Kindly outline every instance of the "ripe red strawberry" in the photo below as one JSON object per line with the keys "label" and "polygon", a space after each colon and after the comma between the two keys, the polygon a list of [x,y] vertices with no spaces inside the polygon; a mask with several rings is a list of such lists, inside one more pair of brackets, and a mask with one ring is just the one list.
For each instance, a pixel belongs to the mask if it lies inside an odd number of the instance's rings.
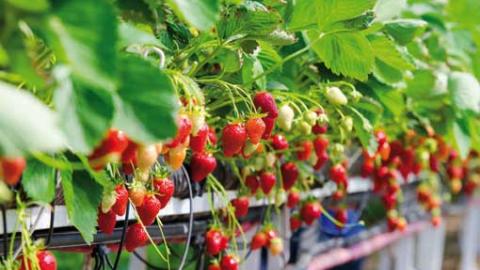
{"label": "ripe red strawberry", "polygon": [[7,184],[12,186],[17,184],[18,183],[23,172],[26,166],[26,162],[24,158],[20,157],[18,158],[0,158],[0,179],[4,179],[2,180]]}
{"label": "ripe red strawberry", "polygon": [[[57,264],[55,256],[49,251],[45,250],[41,250],[36,252],[36,256],[38,263],[39,270],[56,270],[57,268]],[[25,270],[29,269],[30,270],[34,269],[34,265],[32,265],[32,263],[29,259],[22,256],[22,257],[18,258],[21,263],[19,270]]]}
{"label": "ripe red strawberry", "polygon": [[190,134],[192,129],[192,123],[190,119],[185,115],[181,115],[178,120],[177,125],[177,133],[176,135],[166,146],[170,148],[174,148],[184,143]]}
{"label": "ripe red strawberry", "polygon": [[287,207],[289,208],[293,208],[297,205],[300,200],[300,194],[299,192],[295,190],[291,190],[288,194],[287,199]]}
{"label": "ripe red strawberry", "polygon": [[272,118],[277,118],[278,116],[278,109],[274,98],[270,93],[263,91],[261,92],[257,92],[255,96],[253,101],[255,106],[258,108],[260,108],[262,113],[267,113],[267,117]]}
{"label": "ripe red strawberry", "polygon": [[315,151],[317,155],[317,156],[322,153],[326,151],[329,144],[329,139],[324,136],[319,136],[315,138],[314,143],[313,141]]}
{"label": "ripe red strawberry", "polygon": [[205,237],[206,250],[209,255],[211,256],[215,256],[224,250],[224,239],[223,235],[220,230],[215,228],[212,228],[206,232]]}
{"label": "ripe red strawberry", "polygon": [[382,199],[383,199],[384,204],[386,209],[393,209],[396,207],[397,203],[397,197],[396,193],[388,193],[390,194],[385,194]]}
{"label": "ripe red strawberry", "polygon": [[162,209],[167,205],[174,193],[175,189],[175,185],[173,181],[171,179],[167,178],[155,178],[153,181],[153,186],[156,192],[155,196],[157,197],[161,204],[161,209]]}
{"label": "ripe red strawberry", "polygon": [[198,131],[196,136],[191,135],[190,140],[190,148],[191,148],[193,152],[204,152],[207,143],[209,132],[209,128],[207,124],[204,124]]}
{"label": "ripe red strawberry", "polygon": [[221,269],[224,270],[238,270],[239,268],[239,261],[237,257],[233,255],[229,254],[227,254],[223,256],[221,260]]}
{"label": "ripe red strawberry", "polygon": [[375,132],[375,136],[377,141],[379,145],[383,145],[386,141],[387,143],[387,137],[386,133],[382,130],[379,130]]}
{"label": "ripe red strawberry", "polygon": [[378,146],[377,152],[380,156],[383,161],[385,161],[389,159],[391,152],[391,148],[389,143],[387,142],[384,143]]}
{"label": "ripe red strawberry", "polygon": [[310,157],[313,149],[313,145],[311,141],[302,141],[297,147],[301,149],[297,151],[297,159],[303,161],[308,160]]}
{"label": "ripe red strawberry", "polygon": [[327,152],[325,151],[317,155],[317,161],[315,165],[312,167],[316,170],[320,170],[326,163],[329,159],[329,156]]}
{"label": "ripe red strawberry", "polygon": [[242,123],[230,123],[225,126],[222,133],[222,143],[224,155],[227,157],[231,157],[241,152],[242,148],[245,144],[247,137],[246,129]]}
{"label": "ripe red strawberry", "polygon": [[363,177],[367,177],[371,176],[374,171],[375,167],[374,166],[374,161],[370,159],[365,159],[362,165],[361,170],[361,176]]}
{"label": "ripe red strawberry", "polygon": [[126,174],[131,174],[134,172],[136,164],[137,164],[137,149],[138,145],[134,142],[130,140],[128,140],[128,144],[121,157],[122,165],[123,172]]}
{"label": "ripe red strawberry", "polygon": [[303,221],[308,225],[310,225],[321,216],[321,207],[319,202],[315,201],[307,201],[303,206],[300,213]]}
{"label": "ripe red strawberry", "polygon": [[431,154],[429,158],[429,166],[431,171],[435,172],[439,172],[440,166],[440,162],[436,155]]}
{"label": "ripe red strawberry", "polygon": [[282,178],[283,182],[283,189],[288,190],[292,188],[298,179],[299,173],[298,169],[295,163],[291,162],[287,162],[287,163],[282,164],[281,169]]}
{"label": "ripe red strawberry", "polygon": [[269,139],[273,130],[275,126],[276,120],[276,118],[266,117],[262,118],[262,119],[265,124],[265,130],[262,137],[264,139]]}
{"label": "ripe red strawberry", "polygon": [[260,141],[262,137],[266,127],[265,122],[260,118],[250,118],[246,123],[245,127],[249,139],[252,144],[258,144]]}
{"label": "ripe red strawberry", "polygon": [[125,247],[128,252],[131,252],[137,248],[143,246],[148,243],[148,238],[147,233],[144,229],[140,223],[136,223],[128,226],[126,233],[125,240]]}
{"label": "ripe red strawberry", "polygon": [[316,124],[312,126],[312,132],[315,134],[325,134],[327,132],[328,128],[328,124],[325,123],[323,124],[316,123]]}
{"label": "ripe red strawberry", "polygon": [[292,232],[297,230],[301,227],[302,223],[302,220],[301,220],[299,215],[297,214],[291,216],[289,221],[290,225],[290,229]]}
{"label": "ripe red strawberry", "polygon": [[240,197],[233,199],[231,201],[232,204],[235,209],[235,215],[238,219],[239,218],[246,216],[248,214],[249,206],[249,201],[248,197],[244,196],[240,196]]}
{"label": "ripe red strawberry", "polygon": [[128,190],[126,188],[123,184],[120,184],[115,187],[116,197],[116,199],[115,203],[111,208],[113,212],[117,215],[121,216],[125,215],[126,210],[129,196],[128,194]]}
{"label": "ripe red strawberry", "polygon": [[208,137],[208,141],[211,143],[209,144],[216,145],[217,141],[217,137],[214,129],[215,128],[209,127]]}
{"label": "ripe red strawberry", "polygon": [[152,194],[145,196],[145,198],[143,204],[139,207],[136,208],[139,217],[144,225],[147,226],[153,224],[161,208],[161,204],[159,200]]}
{"label": "ripe red strawberry", "polygon": [[273,173],[264,171],[260,175],[260,186],[264,194],[268,195],[270,193],[276,182],[276,177]]}
{"label": "ripe red strawberry", "polygon": [[123,151],[127,148],[128,144],[128,139],[126,135],[121,131],[114,129],[110,129],[107,134],[104,140],[97,146],[89,157],[90,162],[92,167],[97,170],[102,169],[106,163],[113,161],[117,161],[120,157]]}
{"label": "ripe red strawberry", "polygon": [[250,246],[251,250],[254,250],[259,249],[262,247],[266,246],[268,241],[267,236],[265,233],[260,231],[261,232],[257,232],[252,238]]}
{"label": "ripe red strawberry", "polygon": [[190,165],[191,177],[194,182],[200,182],[204,179],[211,173],[214,171],[217,165],[217,162],[215,158],[212,154],[206,153],[200,153],[196,152],[198,153],[193,153],[190,163]]}
{"label": "ripe red strawberry", "polygon": [[111,210],[106,213],[103,213],[99,208],[97,220],[99,229],[106,234],[109,235],[113,233],[116,223],[116,214]]}
{"label": "ripe red strawberry", "polygon": [[279,134],[274,134],[272,138],[272,145],[275,150],[283,150],[288,149],[289,144],[288,143],[288,142],[284,136]]}
{"label": "ripe red strawberry", "polygon": [[336,183],[346,183],[347,181],[347,173],[345,168],[342,163],[338,163],[330,168],[329,177]]}
{"label": "ripe red strawberry", "polygon": [[252,175],[254,174],[247,176],[245,180],[245,184],[250,190],[252,194],[255,194],[260,185],[260,183],[257,175]]}
{"label": "ripe red strawberry", "polygon": [[270,245],[270,241],[275,238],[278,237],[278,234],[276,230],[271,227],[268,227],[264,229],[264,232],[267,237],[267,245]]}

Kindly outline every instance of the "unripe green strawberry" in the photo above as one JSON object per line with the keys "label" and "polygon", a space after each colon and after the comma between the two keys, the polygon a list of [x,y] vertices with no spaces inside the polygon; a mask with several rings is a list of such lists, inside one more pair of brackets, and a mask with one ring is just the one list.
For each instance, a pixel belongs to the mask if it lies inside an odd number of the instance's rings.
{"label": "unripe green strawberry", "polygon": [[308,123],[305,121],[301,121],[297,124],[297,128],[299,132],[303,135],[310,135],[312,131],[312,126]]}
{"label": "unripe green strawberry", "polygon": [[117,198],[117,194],[115,190],[112,190],[108,192],[104,192],[104,193],[101,204],[101,210],[104,214],[105,213],[109,212],[112,207],[115,203]]}
{"label": "unripe green strawberry", "polygon": [[286,131],[288,131],[291,129],[293,120],[294,118],[294,112],[292,108],[287,104],[285,104],[279,109],[279,113],[277,121],[280,128]]}
{"label": "unripe green strawberry", "polygon": [[325,92],[327,100],[331,103],[335,105],[345,105],[348,103],[348,99],[347,98],[341,90],[340,88],[334,86],[332,87],[328,87]]}
{"label": "unripe green strawberry", "polygon": [[311,111],[306,111],[303,116],[303,120],[307,122],[308,124],[313,125],[316,123],[317,119],[317,114],[315,112]]}
{"label": "unripe green strawberry", "polygon": [[347,133],[352,131],[353,125],[353,119],[349,116],[345,116],[341,121],[341,126]]}
{"label": "unripe green strawberry", "polygon": [[191,135],[196,136],[198,132],[205,124],[205,110],[204,106],[195,106],[192,111],[189,115],[190,120],[192,124]]}
{"label": "unripe green strawberry", "polygon": [[362,96],[363,95],[359,92],[355,90],[353,90],[350,94],[350,95],[355,102],[359,101]]}

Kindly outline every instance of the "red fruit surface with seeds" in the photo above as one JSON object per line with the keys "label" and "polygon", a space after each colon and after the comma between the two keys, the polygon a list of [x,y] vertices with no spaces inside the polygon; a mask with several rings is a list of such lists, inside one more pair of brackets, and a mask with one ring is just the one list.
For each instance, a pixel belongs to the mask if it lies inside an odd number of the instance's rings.
{"label": "red fruit surface with seeds", "polygon": [[268,239],[267,240],[267,235],[263,232],[258,232],[253,236],[251,241],[250,248],[253,250],[259,249],[267,245]]}
{"label": "red fruit surface with seeds", "polygon": [[4,179],[2,180],[7,184],[12,186],[17,184],[18,183],[23,172],[26,166],[26,162],[24,158],[20,157],[18,158],[0,158],[0,179]]}
{"label": "red fruit surface with seeds", "polygon": [[109,235],[113,233],[116,223],[116,214],[111,210],[106,213],[103,213],[99,208],[98,215],[98,219],[97,217],[98,225],[99,229],[106,234]]}
{"label": "red fruit surface with seeds", "polygon": [[332,180],[336,183],[345,183],[347,180],[347,176],[345,167],[340,163],[331,167],[330,170],[329,175]]}
{"label": "red fruit surface with seeds", "polygon": [[199,130],[196,136],[191,135],[190,140],[190,148],[191,148],[193,152],[204,152],[207,144],[209,132],[209,128],[207,124],[204,124]]}
{"label": "red fruit surface with seeds", "polygon": [[305,203],[301,209],[301,212],[300,212],[302,220],[308,225],[310,225],[321,216],[321,207],[319,202],[314,201],[310,201]]}
{"label": "red fruit surface with seeds", "polygon": [[329,159],[329,156],[327,152],[325,151],[317,155],[317,161],[315,165],[312,167],[316,170],[319,170],[326,164]]}
{"label": "red fruit surface with seeds", "polygon": [[282,163],[281,170],[283,186],[284,189],[287,190],[291,189],[293,187],[297,180],[299,175],[299,172],[296,164],[292,162],[288,162],[283,164]]}
{"label": "red fruit surface with seeds", "polygon": [[284,136],[280,134],[274,134],[272,138],[272,145],[275,150],[284,150],[288,149],[289,145],[288,142]]}
{"label": "red fruit surface with seeds", "polygon": [[262,119],[265,124],[265,130],[262,137],[264,139],[269,139],[273,130],[275,126],[276,120],[276,118],[266,117],[262,118]]}
{"label": "red fruit surface with seeds", "polygon": [[175,185],[173,181],[171,179],[167,178],[157,178],[153,180],[153,186],[156,192],[155,196],[157,197],[161,204],[161,209],[163,209],[168,203],[172,197],[175,191]]}
{"label": "red fruit surface with seeds", "polygon": [[252,118],[248,120],[247,121],[245,127],[249,139],[252,144],[256,144],[259,143],[262,137],[264,132],[265,132],[266,126],[265,122],[260,118]]}
{"label": "red fruit surface with seeds", "polygon": [[217,162],[215,158],[212,154],[206,153],[198,153],[198,152],[193,154],[191,160],[190,165],[191,177],[194,182],[200,182],[208,176],[208,175],[214,171],[217,165]]}
{"label": "red fruit surface with seeds", "polygon": [[239,268],[239,262],[238,258],[233,255],[230,255],[228,254],[223,256],[220,263],[221,267],[222,270],[238,270]]}
{"label": "red fruit surface with seeds", "polygon": [[225,126],[222,132],[222,144],[224,155],[227,157],[231,157],[235,155],[240,153],[247,140],[247,135],[246,130],[244,125],[240,123],[230,123]]}
{"label": "red fruit surface with seeds", "polygon": [[136,208],[138,214],[142,223],[146,226],[153,224],[161,208],[161,204],[159,200],[152,194],[145,196],[145,198],[143,204],[139,207]]}
{"label": "red fruit surface with seeds", "polygon": [[269,172],[262,172],[260,175],[260,186],[263,192],[263,193],[268,195],[270,193],[276,182],[276,177],[273,173]]}
{"label": "red fruit surface with seeds", "polygon": [[319,135],[320,134],[325,134],[327,132],[328,128],[328,124],[315,124],[312,128],[312,132],[315,134]]}
{"label": "red fruit surface with seeds", "polygon": [[209,143],[213,145],[216,145],[217,141],[217,137],[215,131],[215,129],[211,127],[209,127],[208,138]]}
{"label": "red fruit surface with seeds", "polygon": [[117,154],[119,157],[126,148],[127,148],[128,144],[128,139],[126,135],[121,131],[114,129],[110,129],[107,134],[104,140],[100,144],[100,145],[95,148],[93,152],[89,157],[89,159],[94,159],[105,156],[111,154]]}
{"label": "red fruit surface with seeds", "polygon": [[297,215],[293,215],[291,216],[289,221],[290,225],[290,229],[292,232],[297,230],[301,227],[302,223],[302,221],[299,216],[298,213]]}
{"label": "red fruit surface with seeds", "polygon": [[329,144],[329,140],[324,136],[319,136],[317,137],[316,137],[313,143],[315,151],[317,155],[317,156],[322,153],[326,152]]}
{"label": "red fruit surface with seeds", "polygon": [[115,203],[112,207],[112,211],[117,215],[121,216],[125,215],[126,210],[129,196],[128,194],[128,190],[126,188],[123,184],[118,184],[115,189],[116,195],[116,199]]}
{"label": "red fruit surface with seeds", "polygon": [[174,148],[184,143],[189,136],[191,132],[192,128],[192,123],[190,119],[185,115],[181,115],[177,123],[177,133],[175,137],[168,143],[165,145],[170,148]]}
{"label": "red fruit surface with seeds", "polygon": [[131,174],[134,172],[136,164],[137,164],[137,149],[138,145],[134,142],[130,140],[129,140],[126,148],[121,157],[122,165],[123,172],[126,174]]}
{"label": "red fruit surface with seeds", "polygon": [[254,194],[256,193],[260,185],[259,179],[257,175],[250,175],[246,177],[245,181],[245,185],[249,188],[251,193]]}
{"label": "red fruit surface with seeds", "polygon": [[244,196],[241,196],[230,201],[235,209],[235,215],[238,219],[239,218],[246,216],[248,213],[249,205],[249,201],[248,197]]}
{"label": "red fruit surface with seeds", "polygon": [[300,193],[298,191],[292,190],[288,193],[287,200],[287,206],[288,208],[292,208],[296,207],[298,203],[300,200]]}
{"label": "red fruit surface with seeds", "polygon": [[304,161],[309,159],[311,155],[313,148],[313,143],[310,141],[303,141],[297,146],[299,149],[297,152],[297,159],[301,161]]}
{"label": "red fruit surface with seeds", "polygon": [[206,252],[211,256],[214,256],[218,254],[222,251],[224,250],[223,237],[223,235],[220,230],[216,229],[217,228],[213,228],[206,232],[205,237]]}
{"label": "red fruit surface with seeds", "polygon": [[140,223],[136,223],[131,225],[127,228],[125,239],[125,247],[128,252],[131,252],[137,248],[145,245],[148,241],[148,237],[146,231],[145,231]]}
{"label": "red fruit surface with seeds", "polygon": [[260,109],[262,113],[267,113],[267,117],[272,118],[277,118],[278,116],[278,109],[274,98],[270,93],[263,91],[261,92],[257,92],[253,100],[255,107]]}
{"label": "red fruit surface with seeds", "polygon": [[[40,270],[56,270],[57,268],[57,262],[55,256],[49,251],[46,250],[36,251],[37,262],[38,260],[38,266]],[[34,269],[32,263],[27,258],[25,261],[25,257],[20,257],[19,260],[21,263],[19,270],[25,270],[29,269],[30,270]]]}

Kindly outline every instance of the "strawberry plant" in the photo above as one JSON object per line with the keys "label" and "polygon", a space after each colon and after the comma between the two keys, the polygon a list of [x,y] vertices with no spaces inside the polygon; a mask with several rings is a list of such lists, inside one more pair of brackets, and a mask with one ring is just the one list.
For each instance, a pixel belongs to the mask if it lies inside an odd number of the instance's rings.
{"label": "strawberry plant", "polygon": [[[69,220],[87,243],[92,243],[97,230],[111,235],[118,219],[132,207],[138,220],[127,228],[126,247],[128,251],[153,242],[145,226],[162,226],[159,214],[172,200],[176,189],[170,173],[187,170],[191,181],[218,200],[209,199],[211,210],[211,227],[205,238],[212,269],[237,269],[241,261],[236,237],[244,237],[241,221],[248,217],[250,197],[264,200],[269,206],[261,223],[264,230],[255,235],[251,248],[268,247],[272,255],[283,252],[282,238],[275,232],[271,217],[285,203],[291,210],[290,225],[292,230],[312,224],[323,214],[342,229],[349,217],[345,207],[350,185],[349,176],[357,174],[372,181],[373,191],[384,205],[386,222],[390,230],[404,230],[408,223],[400,208],[403,198],[402,183],[418,179],[417,198],[437,227],[441,221],[441,206],[446,188],[453,196],[472,195],[480,184],[479,154],[480,148],[480,42],[479,21],[474,4],[464,0],[435,2],[374,0],[220,1],[109,1],[105,0],[33,1],[27,5],[24,0],[0,2],[0,201],[8,208],[16,208],[21,221],[26,205],[51,203],[61,188]],[[23,263],[36,269],[50,255],[33,243],[26,229],[22,233]],[[334,182],[335,188],[332,197],[339,206],[333,216],[323,209],[322,203],[309,192],[326,181]],[[222,169],[232,174],[234,184],[220,178]],[[361,155],[359,172],[350,153],[355,151]],[[18,253],[9,255],[5,262],[15,265]],[[226,188],[237,190],[237,196],[232,198]]]}

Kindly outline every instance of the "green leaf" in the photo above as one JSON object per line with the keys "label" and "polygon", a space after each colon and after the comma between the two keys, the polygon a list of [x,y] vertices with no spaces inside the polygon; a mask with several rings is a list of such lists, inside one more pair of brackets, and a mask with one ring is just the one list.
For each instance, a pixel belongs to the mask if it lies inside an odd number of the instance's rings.
{"label": "green leaf", "polygon": [[373,8],[376,0],[297,0],[288,25],[290,30],[299,30],[308,28],[316,25],[325,26],[331,23],[351,19],[360,16],[365,12]]}
{"label": "green leaf", "polygon": [[374,11],[376,15],[376,20],[379,21],[383,21],[396,17],[398,17],[401,13],[407,6],[407,1],[405,0],[378,0],[375,5],[374,10]]}
{"label": "green leaf", "polygon": [[468,113],[472,113],[476,114],[480,113],[480,84],[474,76],[469,73],[461,72],[453,72],[449,74],[448,83],[448,88],[454,105],[457,110]]}
{"label": "green leaf", "polygon": [[373,128],[368,119],[363,116],[359,111],[352,107],[349,107],[349,109],[352,113],[351,115],[353,119],[353,124],[355,132],[358,138],[362,145],[368,152],[373,153],[377,150],[377,143],[373,134],[372,130]]}
{"label": "green leaf", "polygon": [[111,125],[114,115],[114,103],[112,93],[106,90],[94,87],[86,84],[74,77],[70,78],[68,71],[65,67],[57,67],[55,74],[59,83],[58,89],[56,89],[54,97],[56,108],[60,116],[61,126],[68,139],[69,146],[74,150],[83,153],[90,153],[93,148],[102,140],[105,135],[107,130]]}
{"label": "green leaf", "polygon": [[383,35],[371,35],[367,38],[369,38],[375,57],[383,62],[388,65],[401,71],[405,71],[413,69],[415,67],[414,65],[395,44],[394,42]]}
{"label": "green leaf", "polygon": [[403,73],[399,70],[393,67],[378,59],[375,59],[375,63],[373,69],[373,73],[376,79],[383,83],[387,84],[391,86],[396,86],[403,81]]}
{"label": "green leaf", "polygon": [[48,18],[49,31],[46,36],[50,38],[51,46],[59,60],[70,67],[74,75],[83,80],[96,87],[111,90],[115,89],[115,83],[114,79],[116,68],[116,52],[117,30],[117,19],[113,7],[109,4],[107,0],[73,0],[69,1],[62,1],[54,7],[52,16]]}
{"label": "green leaf", "polygon": [[145,60],[136,56],[131,55],[129,56],[123,56],[120,60],[120,76],[121,80],[116,103],[117,114],[115,120],[115,126],[127,133],[133,140],[146,143],[153,143],[173,137],[176,132],[176,122],[175,118],[177,110],[178,104],[174,88],[170,79],[165,73]]}
{"label": "green leaf", "polygon": [[413,78],[407,82],[406,94],[411,97],[418,100],[423,99],[431,99],[434,97],[442,96],[448,93],[447,86],[447,78],[443,73],[435,72],[431,70],[425,69],[420,69],[413,72]]}
{"label": "green leaf", "polygon": [[271,11],[264,6],[257,2],[247,2],[247,4],[239,6],[229,9],[222,19],[217,28],[220,36],[225,39],[230,38],[230,39],[243,38],[260,39],[274,41],[279,38],[284,39],[281,37],[274,37],[275,33],[282,35],[280,30],[277,29],[282,21],[281,15],[277,12]]}
{"label": "green leaf", "polygon": [[406,107],[404,97],[401,91],[391,88],[385,85],[380,84],[374,80],[370,80],[369,85],[373,92],[373,95],[377,97],[380,102],[382,103],[386,110],[390,112],[393,116],[399,117],[405,114]]}
{"label": "green leaf", "polygon": [[83,238],[87,243],[91,243],[96,232],[98,206],[99,206],[102,199],[103,190],[101,185],[96,182],[86,171],[81,171],[77,170],[73,172],[65,170],[61,172],[63,193],[69,221],[78,229]]}
{"label": "green leaf", "polygon": [[480,23],[480,17],[478,16],[478,12],[480,9],[480,2],[476,0],[457,0],[453,1],[449,1],[446,10],[449,18],[464,25],[473,27],[477,27]]}
{"label": "green leaf", "polygon": [[9,59],[8,54],[3,46],[0,43],[0,67],[4,67],[5,66],[9,63]]}
{"label": "green leaf", "polygon": [[119,26],[119,48],[125,48],[132,45],[148,45],[161,47],[163,49],[167,49],[160,40],[155,37],[153,33],[150,33],[139,28],[129,23],[121,22]]}
{"label": "green leaf", "polygon": [[22,9],[29,12],[41,12],[46,10],[49,8],[49,4],[48,0],[7,0],[5,1],[17,8]]}
{"label": "green leaf", "polygon": [[364,81],[366,80],[373,67],[374,61],[374,53],[370,44],[367,38],[361,34],[353,32],[351,33],[346,32],[326,35],[315,42],[318,39],[319,35],[317,31],[308,31],[308,36],[311,42],[313,42],[312,47],[315,52],[321,60],[323,60],[326,66],[336,74],[340,74]]}
{"label": "green leaf", "polygon": [[178,16],[193,26],[203,31],[209,30],[219,18],[220,6],[220,0],[168,0],[167,2]]}
{"label": "green leaf", "polygon": [[36,151],[43,151],[52,152],[62,149],[65,145],[65,139],[63,134],[57,124],[57,117],[52,111],[39,101],[32,95],[24,91],[15,89],[15,87],[0,81],[0,156],[21,156]]}
{"label": "green leaf", "polygon": [[29,159],[25,170],[23,173],[21,184],[29,197],[34,200],[49,203],[55,198],[55,185],[56,187],[55,178],[56,180],[55,173],[56,175],[55,169],[44,164],[34,159]]}
{"label": "green leaf", "polygon": [[[254,78],[263,73],[264,70],[262,65],[258,58],[256,57],[245,54],[244,57],[244,63],[242,69],[242,78],[243,82],[251,82],[253,78]],[[255,82],[260,89],[265,89],[267,84],[266,77],[264,76],[256,80]]]}
{"label": "green leaf", "polygon": [[427,24],[425,21],[417,19],[399,19],[396,20],[385,22],[384,28],[387,33],[394,38],[397,43],[401,45],[405,45],[423,33],[427,26]]}

